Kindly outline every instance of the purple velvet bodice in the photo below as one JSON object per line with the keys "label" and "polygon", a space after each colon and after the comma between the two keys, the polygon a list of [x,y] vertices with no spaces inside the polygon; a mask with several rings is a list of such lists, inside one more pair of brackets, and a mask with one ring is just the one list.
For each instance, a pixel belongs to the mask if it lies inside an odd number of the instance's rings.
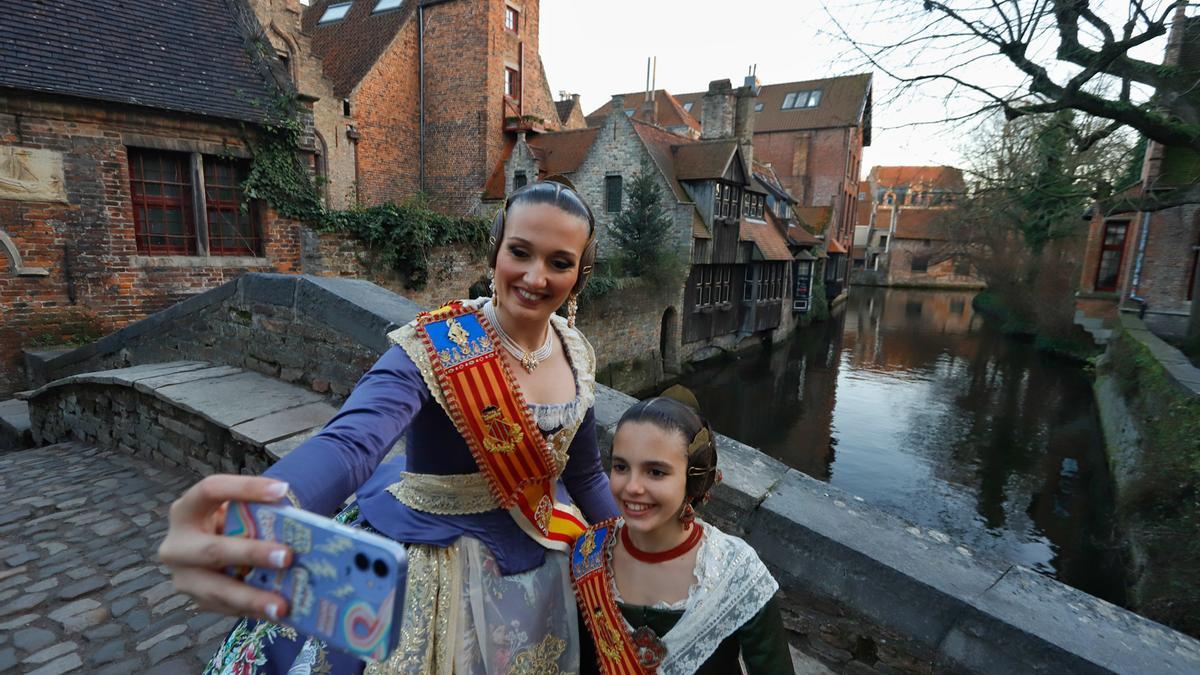
{"label": "purple velvet bodice", "polygon": [[[337,415],[317,434],[273,465],[264,475],[288,482],[303,509],[330,516],[352,494],[356,493],[362,516],[374,528],[400,542],[448,546],[463,534],[479,540],[491,550],[504,574],[518,573],[541,566],[546,550],[523,533],[509,514],[501,509],[470,515],[437,515],[414,510],[399,501],[385,489],[400,480],[401,473],[452,474],[476,473],[478,469],[467,445],[439,405],[434,400],[414,363],[403,349],[393,345],[361,379]],[[589,522],[597,522],[617,514],[600,461],[596,439],[594,410],[588,410],[569,448],[569,457],[558,485],[559,501],[577,504]],[[379,464],[403,432],[408,434],[405,457]]]}

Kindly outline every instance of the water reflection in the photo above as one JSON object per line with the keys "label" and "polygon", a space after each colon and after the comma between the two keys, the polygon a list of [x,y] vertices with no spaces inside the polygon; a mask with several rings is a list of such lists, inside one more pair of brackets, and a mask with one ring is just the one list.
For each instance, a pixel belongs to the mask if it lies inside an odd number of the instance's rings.
{"label": "water reflection", "polygon": [[789,345],[685,378],[718,430],[761,449],[811,476],[829,482],[923,526],[940,530],[969,548],[1042,571],[1102,598],[1122,601],[1122,570],[1111,547],[1111,491],[1090,384],[1080,369],[1042,355],[990,328],[971,310],[971,292],[856,289],[838,318],[799,333]]}

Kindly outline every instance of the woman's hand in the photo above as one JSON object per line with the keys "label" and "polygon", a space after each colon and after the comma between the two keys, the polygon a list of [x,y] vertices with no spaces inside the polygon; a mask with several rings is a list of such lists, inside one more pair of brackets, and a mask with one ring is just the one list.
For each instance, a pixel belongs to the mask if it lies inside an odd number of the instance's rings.
{"label": "woman's hand", "polygon": [[176,589],[193,597],[202,608],[232,615],[277,621],[287,613],[287,603],[280,595],[258,589],[228,576],[221,571],[228,567],[250,566],[279,569],[288,567],[291,562],[291,550],[279,544],[251,539],[222,536],[228,502],[232,500],[255,502],[274,503],[286,494],[288,484],[267,478],[232,475],[211,475],[196,483],[170,506],[168,534],[159,548],[159,556],[170,569]]}

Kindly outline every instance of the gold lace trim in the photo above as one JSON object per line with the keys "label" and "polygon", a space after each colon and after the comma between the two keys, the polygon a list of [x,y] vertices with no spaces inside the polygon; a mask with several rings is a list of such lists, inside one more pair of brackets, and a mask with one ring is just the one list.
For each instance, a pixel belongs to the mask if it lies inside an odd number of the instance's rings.
{"label": "gold lace trim", "polygon": [[462,515],[480,513],[499,508],[483,473],[441,475],[404,472],[401,480],[388,486],[387,490],[399,501],[409,507],[423,512],[440,515]]}
{"label": "gold lace trim", "polygon": [[458,635],[460,600],[463,582],[460,561],[460,544],[456,542],[447,548],[417,544],[408,546],[408,572],[404,615],[399,643],[396,649],[385,662],[367,664],[365,675],[427,674],[451,674],[454,667],[454,657]]}
{"label": "gold lace trim", "polygon": [[517,654],[513,659],[509,668],[509,675],[560,675],[559,664],[559,659],[566,649],[566,642],[552,634],[547,634],[543,640],[538,644]]}

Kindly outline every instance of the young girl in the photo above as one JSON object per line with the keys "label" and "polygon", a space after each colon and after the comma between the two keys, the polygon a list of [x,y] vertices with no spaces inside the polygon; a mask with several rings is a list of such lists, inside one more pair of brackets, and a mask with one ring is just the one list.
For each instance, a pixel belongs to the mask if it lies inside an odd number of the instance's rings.
{"label": "young girl", "polygon": [[619,673],[790,673],[794,672],[776,598],[778,585],[748,544],[696,518],[694,508],[702,503],[717,480],[715,435],[693,408],[674,399],[659,397],[637,403],[622,415],[613,444],[610,487],[622,516],[591,526],[576,542],[570,567],[585,628],[581,658],[582,672]]}

